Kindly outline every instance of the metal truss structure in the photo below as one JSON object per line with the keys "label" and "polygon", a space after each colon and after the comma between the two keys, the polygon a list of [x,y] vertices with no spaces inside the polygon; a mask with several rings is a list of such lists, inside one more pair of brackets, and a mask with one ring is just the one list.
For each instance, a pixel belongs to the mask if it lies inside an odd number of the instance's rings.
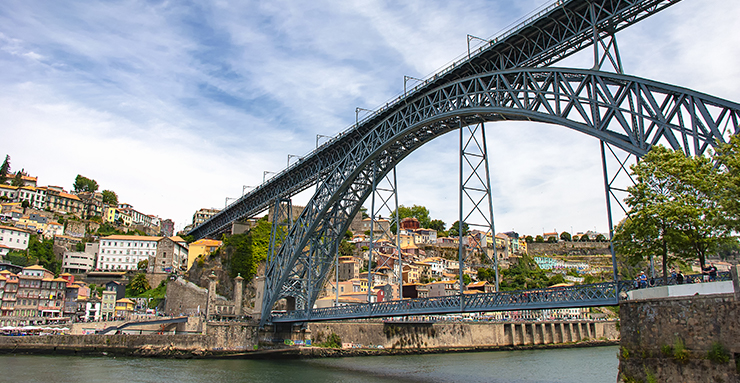
{"label": "metal truss structure", "polygon": [[[400,226],[396,171],[395,166],[391,171],[384,175],[377,172],[377,166],[373,170],[373,181],[371,207],[371,219],[368,264],[368,302],[372,301],[371,295],[375,281],[375,274],[386,268],[391,268],[392,279],[388,284],[398,283],[399,295],[396,299],[401,299],[403,292],[403,283],[402,254],[399,241],[401,236],[392,234],[392,227],[396,227],[396,233],[400,234]],[[394,239],[394,253],[389,255],[376,252],[375,247],[378,239],[376,233],[380,234],[381,239],[385,238]],[[383,213],[387,213],[388,220],[383,218]],[[389,295],[386,299],[392,299]]]}
{"label": "metal truss structure", "polygon": [[[273,316],[272,323],[294,323],[308,321],[339,320],[417,315],[438,315],[465,312],[489,312],[519,310],[527,310],[606,306],[618,304],[619,296],[631,290],[638,289],[634,281],[619,281],[566,287],[511,291],[469,295],[426,298],[317,309],[311,310],[311,316],[306,316],[303,312],[295,311]],[[730,281],[731,277],[730,272],[719,272],[715,281]],[[685,276],[687,281],[702,281],[702,274]],[[663,286],[663,279],[655,279],[656,286]],[[675,285],[676,281],[671,279],[668,284]]]}
{"label": "metal truss structure", "polygon": [[[502,311],[604,306],[618,304],[617,284],[612,282],[597,284],[583,285],[554,289],[544,289],[500,292],[403,300],[316,309],[311,310],[310,316],[301,311],[293,311],[272,317],[272,323],[292,323],[309,321],[338,320],[416,315],[436,315],[465,312],[487,312]],[[631,284],[623,284],[622,290],[631,289]]]}
{"label": "metal truss structure", "polygon": [[[311,309],[322,288],[337,251],[337,247],[351,220],[374,189],[376,180],[386,176],[405,157],[434,138],[456,129],[486,122],[524,120],[561,125],[600,139],[603,151],[617,149],[638,157],[643,155],[654,145],[663,144],[687,154],[700,155],[740,130],[740,105],[687,89],[621,74],[622,70],[614,33],[679,1],[675,0],[570,0],[555,2],[536,15],[423,82],[304,157],[189,233],[197,238],[221,232],[233,221],[258,214],[278,198],[287,198],[315,184],[316,192],[271,259],[267,269],[261,324],[271,320],[271,310],[277,300],[287,298],[296,303],[294,315],[312,321],[322,312]],[[618,73],[590,70],[542,68],[593,44],[596,69],[608,61]],[[573,290],[580,308],[598,300],[600,306],[616,298],[616,286],[602,285]],[[438,302],[452,302],[458,312],[478,305],[463,295],[442,299]],[[575,302],[569,298],[555,302],[537,294],[539,302],[555,307],[562,302]],[[603,155],[606,195],[612,191],[605,160]],[[394,302],[382,302],[379,307],[397,307]],[[587,291],[596,295],[580,295],[574,291]]]}
{"label": "metal truss structure", "polygon": [[[494,283],[495,291],[499,291],[499,276],[498,259],[496,247],[493,204],[491,192],[489,159],[485,131],[485,123],[480,123],[459,127],[459,147],[460,151],[459,162],[459,212],[458,229],[460,233],[459,238],[465,238],[462,231],[466,225],[477,232],[467,237],[473,242],[466,244],[460,239],[458,252],[459,272],[458,279],[463,282],[464,270],[465,266],[493,268],[495,277]],[[463,294],[465,284],[460,283],[459,295]],[[489,235],[491,239],[490,247],[488,243]]]}
{"label": "metal truss structure", "polygon": [[568,0],[554,3],[532,17],[478,48],[463,60],[458,61],[429,78],[337,136],[324,143],[312,152],[237,200],[222,211],[188,233],[196,239],[219,234],[228,230],[232,222],[240,219],[252,217],[268,208],[276,198],[290,197],[317,183],[378,123],[405,106],[407,102],[422,96],[434,88],[475,74],[527,67],[543,67],[554,63],[594,43],[594,30],[598,37],[607,37],[678,2],[680,0]]}
{"label": "metal truss structure", "polygon": [[[484,121],[528,120],[561,125],[592,136],[629,153],[640,156],[646,153],[651,146],[662,143],[677,150],[700,155],[708,148],[725,141],[728,136],[740,132],[740,105],[690,90],[634,77],[596,71],[548,68],[513,70],[470,77],[433,89],[376,125],[328,175],[326,181],[318,185],[316,195],[309,203],[289,235],[293,243],[282,247],[277,259],[284,273],[267,274],[273,296],[265,295],[263,310],[269,313],[275,300],[299,292],[287,287],[295,286],[297,281],[306,279],[301,272],[308,258],[323,264],[332,259],[331,246],[347,228],[349,221],[372,191],[373,174],[386,174],[406,156],[432,139],[455,129]],[[313,276],[309,291],[317,291],[324,273]],[[316,298],[305,300],[312,304]],[[307,311],[309,306],[300,308]]]}

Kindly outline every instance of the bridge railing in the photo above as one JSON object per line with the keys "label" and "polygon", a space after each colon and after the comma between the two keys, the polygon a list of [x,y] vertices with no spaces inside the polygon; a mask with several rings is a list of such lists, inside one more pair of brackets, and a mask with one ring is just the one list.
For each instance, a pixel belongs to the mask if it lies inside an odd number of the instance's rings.
{"label": "bridge railing", "polygon": [[[458,56],[430,74],[424,77],[420,83],[414,86],[404,93],[400,93],[377,106],[373,111],[362,118],[358,120],[358,122],[347,127],[323,143],[299,158],[299,160],[273,176],[273,178],[285,173],[295,166],[303,159],[315,154],[328,145],[338,140],[352,130],[356,128],[360,125],[374,118],[385,110],[395,106],[399,102],[411,95],[430,82],[450,72],[462,64],[474,58],[481,53],[487,48],[524,28],[530,23],[555,8],[563,4],[565,0],[556,0],[549,4],[544,4],[540,10],[536,9],[503,29],[486,40],[488,43],[482,43],[472,52],[466,52]],[[251,192],[261,189],[262,185],[260,185]]]}
{"label": "bridge railing", "polygon": [[[296,310],[273,315],[272,322],[293,322],[386,317],[425,314],[444,314],[466,312],[483,312],[584,307],[617,305],[619,301],[619,294],[640,288],[640,284],[632,280],[622,280],[617,284],[610,282],[563,287],[470,294],[461,295],[455,295],[440,297],[420,298],[313,309],[309,312]],[[704,280],[704,274],[685,275],[684,283],[697,283]],[[713,281],[724,281],[731,280],[730,272],[719,272]],[[662,278],[654,280],[645,287],[655,287],[664,285]],[[675,278],[670,277],[667,285],[678,284]]]}
{"label": "bridge railing", "polygon": [[662,277],[647,280],[642,286],[639,281],[635,280],[620,281],[620,292],[624,291],[625,292],[636,289],[643,288],[658,287],[668,285],[700,283],[707,281],[730,281],[732,280],[730,272],[718,272],[716,277],[712,278],[706,274],[694,274],[684,275],[683,282],[679,283],[676,277],[669,276],[667,285],[664,281]]}
{"label": "bridge railing", "polygon": [[618,301],[615,282],[602,283],[564,287],[471,294],[426,298],[420,298],[313,309],[309,312],[296,310],[281,314],[273,315],[272,322],[292,322],[384,317],[423,314],[441,314],[467,312],[482,312],[515,310],[616,305]]}

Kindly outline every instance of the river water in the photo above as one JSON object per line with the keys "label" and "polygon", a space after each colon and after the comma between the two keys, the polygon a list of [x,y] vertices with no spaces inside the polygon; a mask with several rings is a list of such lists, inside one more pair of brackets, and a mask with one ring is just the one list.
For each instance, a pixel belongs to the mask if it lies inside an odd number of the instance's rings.
{"label": "river water", "polygon": [[435,354],[419,355],[313,359],[295,360],[183,360],[140,358],[60,356],[0,356],[0,382],[30,383],[69,382],[175,382],[179,383],[202,382],[214,383],[255,382],[337,382],[453,382],[570,383],[616,382],[618,363],[616,346],[564,349]]}

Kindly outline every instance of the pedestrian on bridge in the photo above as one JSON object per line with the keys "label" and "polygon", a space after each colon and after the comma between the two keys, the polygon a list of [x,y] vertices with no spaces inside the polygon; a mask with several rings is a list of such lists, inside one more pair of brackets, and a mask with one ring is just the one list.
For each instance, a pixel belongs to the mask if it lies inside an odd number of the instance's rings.
{"label": "pedestrian on bridge", "polygon": [[638,288],[646,288],[647,286],[647,277],[644,271],[642,271],[638,277],[637,279],[638,281]]}

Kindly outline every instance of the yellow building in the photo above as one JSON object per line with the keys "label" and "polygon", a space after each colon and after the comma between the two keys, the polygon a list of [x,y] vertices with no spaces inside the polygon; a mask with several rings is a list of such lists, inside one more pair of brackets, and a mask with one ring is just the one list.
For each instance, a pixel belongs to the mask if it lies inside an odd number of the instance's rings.
{"label": "yellow building", "polygon": [[135,306],[135,302],[127,298],[123,298],[116,301],[115,306],[115,312],[114,317],[126,317],[134,312]]}
{"label": "yellow building", "polygon": [[131,215],[127,213],[123,210],[115,207],[105,207],[103,217],[105,222],[114,223],[119,223],[125,226],[131,226],[133,221]]}
{"label": "yellow building", "polygon": [[196,241],[189,244],[188,251],[188,258],[187,269],[189,270],[197,257],[202,255],[211,254],[221,246],[222,246],[223,242],[221,241],[209,239],[201,239]]}

